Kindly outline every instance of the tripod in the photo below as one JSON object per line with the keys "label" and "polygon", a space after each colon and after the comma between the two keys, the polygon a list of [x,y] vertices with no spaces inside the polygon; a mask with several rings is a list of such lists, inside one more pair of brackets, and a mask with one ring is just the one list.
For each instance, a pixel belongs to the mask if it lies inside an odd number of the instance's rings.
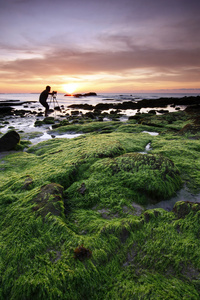
{"label": "tripod", "polygon": [[[56,98],[55,94],[53,95],[51,95],[51,96],[49,104],[49,109],[51,105],[52,102],[54,110],[61,110],[61,109]],[[57,107],[56,105],[57,103]]]}

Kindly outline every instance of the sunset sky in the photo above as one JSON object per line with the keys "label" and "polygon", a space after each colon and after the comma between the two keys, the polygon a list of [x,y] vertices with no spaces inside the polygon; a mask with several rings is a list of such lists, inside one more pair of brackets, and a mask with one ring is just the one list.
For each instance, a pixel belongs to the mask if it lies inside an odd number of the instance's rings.
{"label": "sunset sky", "polygon": [[53,89],[62,92],[67,92],[66,85],[72,84],[77,92],[109,92],[162,91],[174,90],[178,92],[187,90],[196,92],[200,92],[200,0],[49,0],[0,0],[0,93],[33,92],[39,92],[47,85],[51,85]]}

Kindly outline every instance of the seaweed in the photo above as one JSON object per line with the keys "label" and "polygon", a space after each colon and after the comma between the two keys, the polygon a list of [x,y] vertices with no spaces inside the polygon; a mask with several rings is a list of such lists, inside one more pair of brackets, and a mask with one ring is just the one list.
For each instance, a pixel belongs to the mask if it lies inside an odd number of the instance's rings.
{"label": "seaweed", "polygon": [[74,258],[76,259],[80,259],[78,260],[82,261],[86,259],[91,258],[92,254],[92,251],[84,247],[83,244],[82,245],[77,247],[74,251]]}
{"label": "seaweed", "polygon": [[[153,114],[148,116],[148,125],[136,124],[134,119],[125,123],[115,122],[106,124],[97,121],[80,124],[72,124],[59,128],[65,132],[70,125],[80,131],[90,131],[75,139],[56,139],[40,143],[31,147],[25,152],[13,153],[3,157],[0,161],[1,166],[0,181],[1,273],[0,298],[12,300],[31,299],[146,299],[199,299],[200,295],[200,242],[200,215],[199,204],[179,201],[171,212],[159,208],[146,210],[144,204],[170,198],[183,186],[192,192],[198,193],[200,188],[200,163],[199,159],[200,143],[197,135],[189,131],[185,134],[179,134],[178,129],[186,125],[187,117],[185,113],[178,112],[178,114],[157,116]],[[158,128],[159,136],[153,136],[141,132],[148,128],[150,132]],[[142,154],[147,143],[151,143],[151,149],[147,154]],[[151,126],[152,122],[160,126]]]}

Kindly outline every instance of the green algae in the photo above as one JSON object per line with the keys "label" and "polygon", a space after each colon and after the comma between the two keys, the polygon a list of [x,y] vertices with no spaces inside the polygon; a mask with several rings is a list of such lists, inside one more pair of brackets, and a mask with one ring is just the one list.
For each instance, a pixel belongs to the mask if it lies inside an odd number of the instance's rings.
{"label": "green algae", "polygon": [[200,178],[199,174],[200,168],[200,159],[199,154],[200,148],[200,144],[199,140],[192,139],[188,139],[187,136],[180,136],[167,135],[157,138],[156,136],[152,141],[152,146],[153,150],[152,153],[164,155],[172,160],[181,172],[181,176],[187,186],[192,190],[198,192],[200,185]]}
{"label": "green algae", "polygon": [[[30,147],[28,151],[8,155],[1,159],[0,188],[1,257],[0,264],[1,272],[0,299],[142,299],[199,299],[200,295],[200,250],[200,212],[197,204],[191,205],[177,203],[173,212],[167,212],[162,209],[144,211],[140,216],[134,215],[133,202],[143,203],[169,198],[184,184],[193,190],[199,191],[199,158],[200,142],[196,139],[191,139],[186,135],[177,135],[176,131],[169,134],[162,128],[163,133],[155,137],[141,132],[148,126],[154,131],[154,126],[128,123],[130,124],[106,124],[107,128],[114,132],[101,134],[104,127],[97,126],[94,133],[94,126],[88,125],[91,133],[70,140],[64,139],[49,140]],[[82,245],[87,249],[93,254],[81,261],[74,258],[74,251]],[[146,154],[140,153],[150,141],[153,150]],[[100,209],[108,209],[111,218],[103,218]],[[128,207],[129,211],[124,211],[122,207]]]}
{"label": "green algae", "polygon": [[[81,181],[77,181],[66,190],[66,194],[70,201],[74,206],[88,208],[96,205],[100,208],[104,207],[121,212],[124,205],[131,205],[130,200],[142,204],[147,204],[150,199],[154,200],[170,198],[181,186],[182,183],[178,169],[174,166],[173,162],[163,157],[145,154],[147,155],[136,153],[128,153],[112,159],[111,158],[107,158],[99,160],[90,166],[88,170],[84,172],[84,176]],[[85,190],[84,194],[79,192],[80,187],[84,180]]]}
{"label": "green algae", "polygon": [[73,124],[69,123],[66,125],[59,127],[56,126],[56,128],[50,131],[53,133],[54,132],[63,133],[70,132],[83,133],[87,133],[97,131],[103,131],[108,130],[113,131],[120,125],[119,122],[110,122],[112,121],[106,122],[101,122],[96,121],[92,122],[86,122],[82,124]]}
{"label": "green algae", "polygon": [[40,137],[43,135],[43,132],[31,132],[27,133],[24,133],[20,134],[21,140],[28,140]]}

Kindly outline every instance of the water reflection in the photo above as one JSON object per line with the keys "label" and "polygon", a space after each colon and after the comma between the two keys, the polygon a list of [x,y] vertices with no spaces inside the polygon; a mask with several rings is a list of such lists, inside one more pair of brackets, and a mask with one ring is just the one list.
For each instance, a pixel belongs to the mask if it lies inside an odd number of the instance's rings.
{"label": "water reflection", "polygon": [[186,188],[184,188],[177,192],[176,196],[168,200],[162,201],[155,204],[151,204],[147,206],[146,205],[146,209],[162,208],[166,210],[167,211],[171,211],[173,208],[176,202],[180,201],[184,201],[199,202],[200,204],[200,193],[195,195],[190,193]]}
{"label": "water reflection", "polygon": [[57,138],[65,138],[70,139],[80,136],[81,134],[70,133],[61,135],[53,135],[46,133],[48,132],[43,132],[45,133],[41,136],[33,139],[30,139],[30,142],[35,145],[36,144],[40,142],[48,140],[54,138],[54,139]]}

